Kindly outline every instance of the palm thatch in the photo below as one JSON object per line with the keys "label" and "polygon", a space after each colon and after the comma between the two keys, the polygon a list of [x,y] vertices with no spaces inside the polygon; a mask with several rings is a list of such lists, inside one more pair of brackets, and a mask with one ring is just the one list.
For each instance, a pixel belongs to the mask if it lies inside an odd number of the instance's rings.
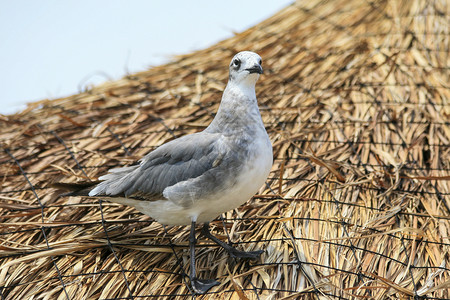
{"label": "palm thatch", "polygon": [[48,186],[55,181],[74,182],[97,178],[109,168],[132,163],[157,146],[176,137],[202,130],[212,120],[227,80],[227,63],[239,50],[253,50],[262,56],[265,73],[257,84],[257,94],[263,118],[274,146],[274,165],[267,183],[252,200],[214,222],[214,231],[226,241],[229,237],[241,250],[266,249],[259,262],[230,261],[224,251],[201,238],[197,255],[199,276],[219,279],[222,283],[203,298],[236,299],[403,299],[413,297],[450,298],[450,268],[448,264],[450,244],[450,71],[450,6],[447,1],[356,0],[312,1],[297,2],[259,24],[210,48],[174,58],[173,62],[97,86],[70,97],[33,103],[22,113],[0,117],[0,160],[1,180],[0,203],[0,299],[183,299],[192,295],[184,275],[188,272],[187,227],[166,228],[129,207],[77,197],[58,197],[58,192]]}

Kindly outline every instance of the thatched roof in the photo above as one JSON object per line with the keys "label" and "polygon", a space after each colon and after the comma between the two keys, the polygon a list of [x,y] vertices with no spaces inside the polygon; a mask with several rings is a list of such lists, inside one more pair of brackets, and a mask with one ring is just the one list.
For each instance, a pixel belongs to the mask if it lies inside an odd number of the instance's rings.
{"label": "thatched roof", "polygon": [[176,58],[171,63],[104,84],[70,97],[33,103],[22,113],[0,117],[1,224],[0,269],[0,299],[144,299],[159,298],[183,299],[191,294],[183,274],[187,272],[187,227],[166,228],[131,208],[87,198],[73,197],[57,198],[58,192],[48,186],[54,181],[75,182],[97,177],[109,168],[132,163],[157,146],[173,138],[201,130],[212,120],[227,80],[227,63],[239,50],[254,50],[262,56],[265,73],[257,84],[257,94],[263,118],[274,147],[274,165],[266,186],[248,203],[213,222],[215,233],[227,239],[224,229],[239,249],[266,249],[258,262],[232,262],[223,250],[202,239],[197,253],[200,276],[216,278],[223,284],[212,289],[208,296],[224,299],[287,299],[301,297],[317,299],[394,299],[421,296],[450,299],[449,235],[450,231],[450,77],[449,34],[450,7],[446,1],[386,1],[314,0],[297,2],[252,28],[209,48]]}

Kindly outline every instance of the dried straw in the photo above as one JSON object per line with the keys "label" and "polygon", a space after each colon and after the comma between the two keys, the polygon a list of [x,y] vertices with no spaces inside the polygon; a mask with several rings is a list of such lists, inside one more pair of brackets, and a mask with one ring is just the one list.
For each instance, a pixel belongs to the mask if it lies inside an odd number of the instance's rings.
{"label": "dried straw", "polygon": [[224,251],[201,239],[197,255],[200,276],[217,278],[223,284],[212,289],[207,297],[226,299],[332,299],[403,299],[415,296],[450,298],[449,236],[450,230],[450,78],[449,33],[450,6],[447,1],[410,0],[328,1],[311,0],[297,2],[250,29],[204,50],[177,57],[171,63],[91,88],[70,97],[33,103],[22,113],[0,117],[0,168],[2,176],[0,196],[1,239],[0,252],[0,294],[2,299],[164,299],[183,299],[192,294],[183,275],[187,272],[187,227],[166,228],[131,208],[86,198],[57,198],[57,192],[48,185],[57,181],[73,182],[94,179],[111,167],[132,163],[155,147],[176,137],[201,130],[212,120],[227,80],[227,62],[237,52],[246,48],[262,55],[265,71],[256,88],[263,118],[274,146],[275,163],[267,183],[252,200],[213,223],[215,232],[226,241],[227,233],[239,249],[266,249],[259,262],[231,262]]}

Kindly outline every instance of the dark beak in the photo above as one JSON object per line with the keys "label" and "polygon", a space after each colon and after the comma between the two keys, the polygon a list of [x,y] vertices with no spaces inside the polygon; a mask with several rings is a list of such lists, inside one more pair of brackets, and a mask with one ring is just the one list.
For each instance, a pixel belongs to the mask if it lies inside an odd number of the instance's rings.
{"label": "dark beak", "polygon": [[263,74],[263,70],[261,66],[259,64],[255,64],[253,67],[245,69],[251,73],[249,74],[254,73]]}

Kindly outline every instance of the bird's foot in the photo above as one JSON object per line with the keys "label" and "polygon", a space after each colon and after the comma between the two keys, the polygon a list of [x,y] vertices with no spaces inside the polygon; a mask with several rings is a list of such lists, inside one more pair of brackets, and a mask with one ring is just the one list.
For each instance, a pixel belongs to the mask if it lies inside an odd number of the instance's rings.
{"label": "bird's foot", "polygon": [[197,294],[202,294],[206,293],[209,289],[220,284],[221,283],[213,279],[199,279],[195,277],[193,278],[191,278],[191,285],[194,290]]}
{"label": "bird's foot", "polygon": [[251,251],[245,252],[247,251],[241,251],[236,249],[232,247],[229,247],[232,249],[226,249],[231,257],[233,258],[246,259],[250,259],[255,260],[253,259],[258,259],[260,255],[264,252],[263,250]]}

